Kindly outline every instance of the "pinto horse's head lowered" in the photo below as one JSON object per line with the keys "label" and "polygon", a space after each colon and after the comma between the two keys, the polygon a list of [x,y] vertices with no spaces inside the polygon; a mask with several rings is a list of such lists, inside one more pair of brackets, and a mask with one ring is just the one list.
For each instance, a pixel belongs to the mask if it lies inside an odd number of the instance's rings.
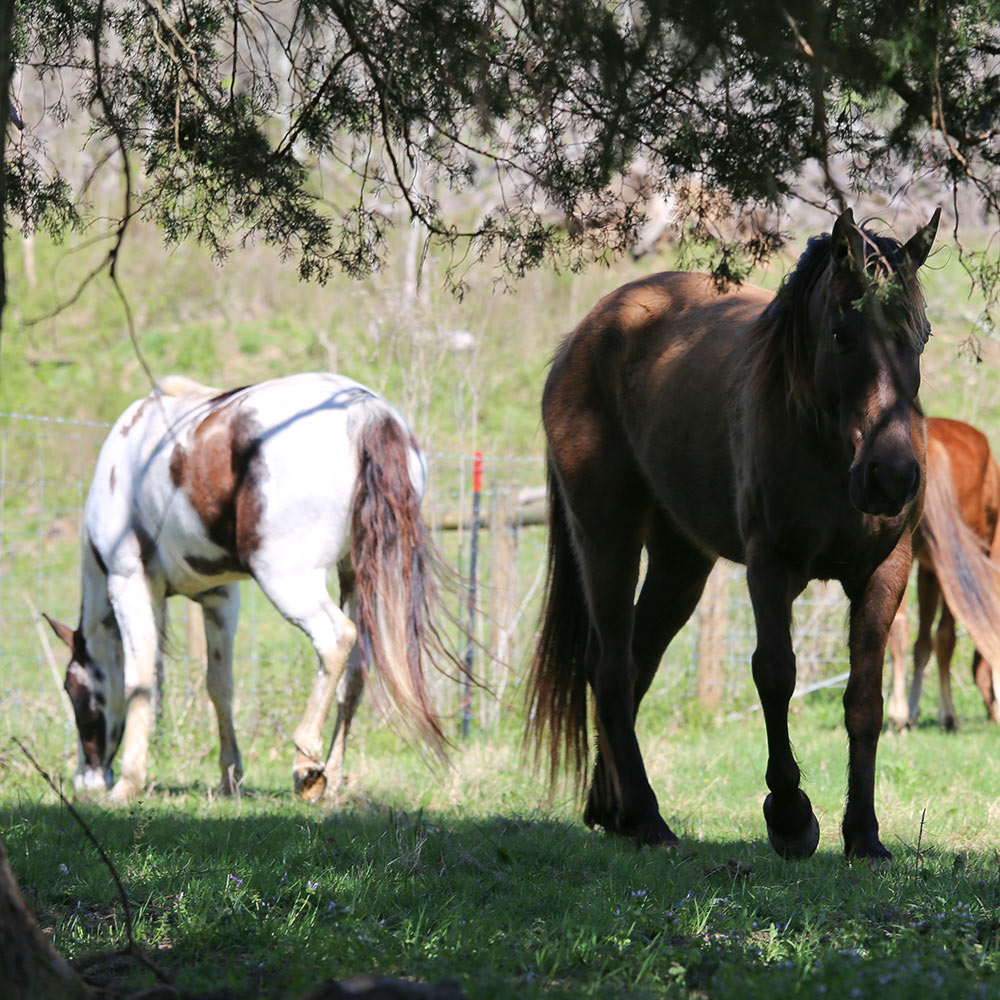
{"label": "pinto horse's head lowered", "polygon": [[112,616],[93,639],[105,646],[99,657],[93,657],[82,632],[52,618],[46,614],[46,619],[55,633],[71,651],[71,659],[66,671],[64,687],[73,708],[78,730],[78,765],[73,784],[79,789],[95,791],[113,787],[112,762],[120,744],[124,729],[125,707],[122,686],[122,646],[117,624]]}
{"label": "pinto horse's head lowered", "polygon": [[940,211],[904,245],[856,225],[849,209],[836,222],[832,234],[814,237],[771,306],[762,313],[759,323],[782,327],[782,336],[761,337],[756,379],[759,395],[781,384],[789,394],[789,403],[800,411],[812,409],[837,423],[850,456],[849,498],[860,513],[895,516],[918,494],[921,484],[921,463],[911,444],[911,416],[918,405],[919,359],[930,333],[916,273],[929,254],[937,229]]}

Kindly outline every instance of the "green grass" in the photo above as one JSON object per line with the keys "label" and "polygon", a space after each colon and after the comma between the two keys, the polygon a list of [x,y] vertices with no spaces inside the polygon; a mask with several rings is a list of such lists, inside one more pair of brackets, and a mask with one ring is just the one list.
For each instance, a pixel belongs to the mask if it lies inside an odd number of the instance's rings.
{"label": "green grass", "polygon": [[[305,698],[313,656],[301,638],[250,592],[238,638],[237,725],[248,773],[239,801],[215,801],[215,728],[199,671],[181,658],[170,661],[164,722],[153,746],[150,795],[123,812],[81,802],[80,809],[123,876],[141,945],[188,996],[227,988],[239,997],[293,997],[326,978],[374,972],[426,979],[458,977],[471,997],[818,997],[993,996],[1000,992],[997,733],[981,722],[982,703],[967,677],[967,640],[957,655],[956,700],[964,728],[954,737],[937,731],[930,684],[925,695],[925,723],[910,734],[882,739],[876,792],[884,840],[897,859],[883,875],[841,860],[839,838],[847,750],[837,690],[793,702],[792,733],[823,832],[816,857],[794,865],[777,860],[766,843],[761,809],[766,746],[741,646],[727,647],[731,719],[705,713],[689,700],[693,645],[678,642],[640,715],[640,738],[665,817],[684,842],[674,854],[642,852],[583,828],[575,798],[563,789],[551,803],[520,753],[520,675],[532,643],[538,592],[526,605],[509,662],[488,667],[503,702],[484,701],[450,772],[432,772],[364,704],[347,762],[353,780],[339,809],[307,807],[290,796],[290,735]],[[137,229],[120,265],[142,356],[157,376],[176,369],[214,384],[235,384],[311,368],[336,368],[373,385],[401,404],[433,452],[538,458],[541,452],[538,405],[548,359],[560,339],[606,291],[637,275],[669,265],[669,256],[577,275],[533,275],[505,294],[481,268],[462,303],[438,292],[432,267],[427,300],[406,314],[392,269],[359,285],[302,286],[263,251],[240,254],[221,272],[190,246],[166,254],[151,233]],[[39,463],[40,438],[2,427],[4,481],[0,585],[4,685],[0,689],[0,830],[25,893],[58,948],[80,963],[123,945],[123,910],[108,872],[69,814],[9,739],[16,734],[54,775],[70,778],[76,741],[22,597],[68,620],[79,606],[75,529],[96,437],[51,436]],[[107,422],[149,387],[111,288],[99,281],[65,312],[27,328],[17,324],[65,299],[101,247],[59,248],[37,240],[37,285],[28,287],[16,251],[10,256],[11,304],[0,352],[0,411]],[[923,272],[934,336],[923,359],[923,399],[928,412],[970,420],[1000,441],[1000,343],[985,342],[980,365],[959,350],[976,315],[953,253],[942,250]],[[120,958],[87,966],[88,976],[135,989],[153,980],[137,963]],[[517,599],[526,598],[544,543],[542,528],[519,535]],[[502,471],[515,485],[539,485],[539,465],[511,462]],[[442,336],[460,329],[476,335],[472,352],[451,352]],[[467,566],[467,538],[443,540],[453,565]],[[432,500],[447,509],[461,492],[457,472]],[[485,538],[481,561],[490,580],[493,539]],[[774,287],[788,260],[760,279]],[[494,649],[495,637],[484,615],[483,645]]]}
{"label": "green grass", "polygon": [[[673,854],[641,850],[583,828],[574,798],[563,790],[550,802],[522,756],[515,721],[458,747],[450,771],[433,772],[370,714],[363,719],[349,755],[350,786],[339,808],[301,804],[290,793],[290,748],[252,746],[244,792],[238,800],[215,800],[209,790],[216,777],[211,755],[193,755],[200,734],[158,740],[152,768],[162,780],[141,803],[122,811],[85,803],[77,805],[121,874],[133,911],[136,936],[151,957],[188,996],[226,986],[238,996],[292,997],[323,980],[375,972],[427,980],[458,977],[470,997],[742,997],[847,995],[905,998],[930,986],[942,997],[994,996],[1000,987],[1000,877],[995,836],[1000,769],[995,732],[987,727],[967,685],[958,690],[963,732],[947,736],[930,724],[881,742],[877,795],[883,840],[896,855],[892,871],[879,873],[841,859],[839,833],[846,743],[836,693],[819,693],[794,705],[793,735],[822,828],[821,848],[808,862],[784,863],[767,846],[761,812],[765,747],[758,713],[698,727],[673,724],[661,687],[654,690],[639,722],[649,768],[665,816],[684,842]],[[108,872],[65,808],[12,744],[5,751],[0,823],[15,873],[58,949],[82,963],[124,944],[123,909]],[[120,959],[86,966],[95,979],[136,988],[153,980],[139,964]]]}

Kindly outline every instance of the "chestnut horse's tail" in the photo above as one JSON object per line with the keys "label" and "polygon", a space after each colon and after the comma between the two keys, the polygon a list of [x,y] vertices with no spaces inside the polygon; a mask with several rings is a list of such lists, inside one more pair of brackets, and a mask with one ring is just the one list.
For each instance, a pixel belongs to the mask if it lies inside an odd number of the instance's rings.
{"label": "chestnut horse's tail", "polygon": [[437,565],[420,510],[420,496],[411,479],[410,460],[416,446],[411,434],[392,415],[382,410],[372,410],[358,436],[358,479],[353,501],[351,559],[355,574],[355,621],[363,670],[384,691],[406,725],[437,754],[443,758],[447,743],[428,688],[425,665],[434,662],[444,646],[432,622],[432,610],[437,604]]}
{"label": "chestnut horse's tail", "polygon": [[945,599],[955,616],[964,624],[981,654],[990,662],[1000,662],[1000,566],[990,559],[981,539],[963,520],[954,488],[950,460],[945,446],[932,438],[928,442],[927,460],[928,464],[927,485],[921,530],[930,550],[932,561]]}
{"label": "chestnut horse's tail", "polygon": [[550,460],[547,466],[549,529],[546,584],[540,633],[528,679],[526,741],[534,743],[537,758],[548,749],[550,782],[554,784],[563,766],[571,769],[581,788],[586,775],[588,752],[588,704],[585,658],[589,629],[589,618],[563,497]]}

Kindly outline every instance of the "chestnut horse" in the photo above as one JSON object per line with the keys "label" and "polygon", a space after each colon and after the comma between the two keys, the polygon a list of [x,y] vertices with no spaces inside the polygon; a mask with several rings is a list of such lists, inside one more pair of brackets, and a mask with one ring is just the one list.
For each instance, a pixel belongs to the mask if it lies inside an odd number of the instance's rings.
{"label": "chestnut horse", "polygon": [[[924,670],[933,648],[938,664],[940,687],[939,723],[950,732],[958,727],[951,691],[951,662],[956,642],[955,617],[963,621],[977,645],[972,664],[973,677],[983,697],[989,721],[997,722],[1000,715],[1000,510],[1000,468],[992,456],[987,438],[976,428],[956,420],[933,417],[927,420],[928,456],[926,501],[922,520],[914,537],[914,558],[917,562],[918,634],[913,651],[913,679],[908,701],[905,692],[905,654],[909,631],[904,599],[890,634],[889,645],[893,662],[893,686],[888,715],[897,730],[917,722]],[[931,634],[939,608],[940,615],[933,641]],[[993,650],[984,659],[982,649]]]}
{"label": "chestnut horse", "polygon": [[[440,751],[445,741],[425,683],[425,662],[440,645],[428,617],[434,592],[434,568],[419,507],[427,468],[410,430],[397,411],[373,391],[340,374],[300,374],[225,392],[172,376],[122,414],[102,446],[83,517],[81,623],[75,628],[47,619],[72,652],[65,685],[75,712],[79,734],[78,788],[111,789],[110,800],[122,804],[144,791],[157,668],[162,663],[165,598],[185,594],[203,607],[207,652],[207,690],[217,713],[223,793],[230,792],[243,775],[232,715],[232,653],[239,608],[238,579],[252,577],[283,616],[310,636],[319,661],[313,688],[295,735],[294,782],[300,796],[310,800],[337,791],[349,727],[369,666],[402,716],[431,747]],[[335,696],[339,710],[329,751],[324,753],[323,726]],[[342,609],[328,596],[327,573],[338,566]],[[121,775],[114,783],[111,764],[121,743]]]}
{"label": "chestnut horse", "polygon": [[[644,845],[676,845],[650,786],[635,732],[636,714],[668,644],[693,612],[717,557],[745,563],[758,637],[751,667],[763,708],[769,754],[764,812],[772,847],[786,859],[812,855],[820,830],[790,746],[787,715],[796,675],[789,630],[793,601],[811,579],[839,579],[850,601],[850,677],[844,698],[849,747],[848,794],[842,829],[846,855],[886,863],[892,857],[880,841],[874,805],[875,757],[882,721],[881,675],[887,635],[906,583],[923,486],[924,420],[917,400],[920,355],[930,333],[916,274],[930,251],[940,212],[905,244],[858,227],[847,209],[828,234],[814,237],[777,295],[746,285],[720,294],[709,275],[669,272],[628,283],[603,299],[565,340],[555,357],[543,393],[550,511],[549,568],[539,641],[530,674],[528,732],[540,752],[548,747],[552,779],[565,762],[582,782],[588,763],[588,684],[596,707],[597,752],[583,820]],[[635,596],[643,547],[649,560],[637,601]]]}

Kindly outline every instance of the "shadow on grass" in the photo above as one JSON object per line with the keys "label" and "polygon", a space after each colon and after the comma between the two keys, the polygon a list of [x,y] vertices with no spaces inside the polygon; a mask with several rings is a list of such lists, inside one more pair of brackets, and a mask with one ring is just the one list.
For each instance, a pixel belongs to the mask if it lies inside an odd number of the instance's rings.
{"label": "shadow on grass", "polygon": [[[430,981],[459,977],[469,997],[552,996],[761,996],[866,976],[872,966],[913,990],[917,975],[945,969],[951,983],[1000,985],[996,962],[1000,874],[989,856],[902,858],[889,874],[846,864],[836,850],[821,850],[807,862],[783,862],[761,841],[685,839],[675,852],[638,851],[626,842],[541,813],[505,816],[407,810],[357,794],[336,808],[310,806],[266,789],[247,789],[240,799],[209,803],[201,786],[169,788],[126,810],[79,802],[78,809],[118,869],[127,891],[137,939],[185,996],[296,996],[323,980],[375,972]],[[0,823],[16,876],[55,944],[107,989],[152,985],[140,967],[92,961],[122,946],[122,906],[108,872],[64,806],[0,798]],[[938,935],[952,956],[942,960]]]}

